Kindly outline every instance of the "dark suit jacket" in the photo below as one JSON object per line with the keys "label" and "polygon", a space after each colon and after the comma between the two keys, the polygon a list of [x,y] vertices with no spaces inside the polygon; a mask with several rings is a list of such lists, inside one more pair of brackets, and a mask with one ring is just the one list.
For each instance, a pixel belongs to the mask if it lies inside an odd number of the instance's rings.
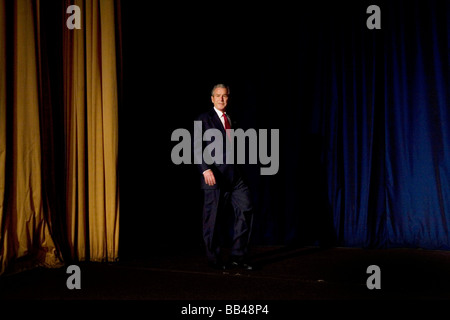
{"label": "dark suit jacket", "polygon": [[[215,110],[212,107],[209,111],[199,115],[196,121],[202,121],[202,137],[199,138],[202,140],[203,134],[206,130],[215,128],[221,131],[223,139],[223,159],[222,164],[219,163],[207,164],[201,156],[201,163],[197,165],[201,175],[201,188],[204,189],[228,188],[232,186],[235,180],[240,173],[240,170],[237,165],[226,163],[226,142],[227,136],[224,127]],[[206,184],[202,173],[207,169],[211,169],[215,175],[216,185],[210,186]],[[194,153],[201,154],[207,145],[213,142],[214,141],[197,141],[197,144],[194,143]],[[232,116],[227,113],[231,120],[230,124],[232,129],[236,129],[237,125]],[[198,150],[199,146],[201,146],[202,150]]]}

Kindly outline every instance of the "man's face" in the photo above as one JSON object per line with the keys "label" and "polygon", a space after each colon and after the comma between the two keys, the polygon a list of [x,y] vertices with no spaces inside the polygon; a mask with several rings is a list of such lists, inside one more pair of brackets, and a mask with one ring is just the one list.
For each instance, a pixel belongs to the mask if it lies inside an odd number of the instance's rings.
{"label": "man's face", "polygon": [[226,108],[228,100],[228,90],[225,88],[216,88],[214,91],[213,96],[211,96],[212,103],[213,103],[216,109],[223,112],[227,109]]}

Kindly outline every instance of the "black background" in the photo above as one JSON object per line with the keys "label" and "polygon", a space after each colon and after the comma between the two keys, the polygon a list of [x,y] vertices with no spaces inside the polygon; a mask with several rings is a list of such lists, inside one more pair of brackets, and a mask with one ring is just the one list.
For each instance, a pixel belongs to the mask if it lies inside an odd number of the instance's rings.
{"label": "black background", "polygon": [[238,117],[244,129],[249,128],[280,129],[280,171],[274,176],[261,176],[257,165],[247,166],[247,174],[256,207],[253,243],[266,245],[313,244],[332,241],[333,237],[331,218],[326,199],[326,184],[321,156],[322,144],[320,136],[314,130],[314,100],[321,92],[317,85],[317,74],[321,67],[317,56],[326,41],[332,41],[332,31],[338,28],[342,32],[351,27],[372,37],[366,25],[368,2],[363,1],[306,3],[248,3],[244,6],[226,2],[215,4],[172,3],[165,5],[142,2],[124,2],[122,3],[123,61],[123,102],[120,111],[121,256],[150,256],[160,248],[180,249],[201,247],[201,220],[202,194],[198,184],[199,174],[194,165],[174,165],[170,157],[172,148],[177,143],[171,141],[171,133],[178,128],[192,129],[195,116],[211,108],[210,91],[214,84],[224,82],[231,86],[232,96],[229,109]]}

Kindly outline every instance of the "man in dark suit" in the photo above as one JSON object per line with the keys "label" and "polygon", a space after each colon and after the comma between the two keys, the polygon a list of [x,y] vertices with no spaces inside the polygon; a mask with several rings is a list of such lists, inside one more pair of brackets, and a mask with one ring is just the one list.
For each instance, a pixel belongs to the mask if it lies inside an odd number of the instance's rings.
{"label": "man in dark suit", "polygon": [[[201,185],[204,192],[203,221],[203,235],[208,261],[211,266],[218,269],[234,268],[238,267],[250,270],[254,268],[247,261],[249,239],[251,232],[253,216],[252,211],[252,204],[249,189],[244,181],[241,168],[227,160],[227,155],[230,151],[231,139],[226,130],[234,127],[236,123],[226,112],[230,93],[229,87],[219,83],[212,89],[211,98],[214,108],[200,115],[196,121],[201,121],[203,131],[210,129],[218,129],[222,134],[223,154],[218,157],[224,161],[205,161],[202,150],[204,143],[198,141],[193,150],[201,160],[196,162],[202,176]],[[223,228],[222,224],[228,220],[226,215],[231,214],[228,210],[230,203],[234,213],[232,242],[229,262],[225,263],[220,241],[220,232]],[[207,141],[206,145],[212,143],[213,141]]]}

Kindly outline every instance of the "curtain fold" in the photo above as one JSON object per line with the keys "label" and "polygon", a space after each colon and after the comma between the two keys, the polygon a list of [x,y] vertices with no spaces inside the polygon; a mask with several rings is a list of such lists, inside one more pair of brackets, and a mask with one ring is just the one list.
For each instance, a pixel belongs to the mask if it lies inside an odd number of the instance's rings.
{"label": "curtain fold", "polygon": [[66,1],[66,7],[71,4],[78,5],[85,16],[83,31],[64,30],[64,48],[65,108],[67,172],[67,228],[73,258],[94,261],[116,261],[119,256],[119,216],[118,155],[118,83],[116,53],[116,24],[115,2],[102,0]]}
{"label": "curtain fold", "polygon": [[[64,94],[65,125],[66,181],[66,209],[67,235],[72,258],[78,260],[86,260],[88,247],[87,230],[87,213],[86,194],[87,190],[86,181],[86,157],[85,152],[86,148],[85,97],[86,93],[85,82],[85,57],[84,52],[85,48],[83,31],[74,31],[64,27],[63,38]],[[84,1],[80,0],[74,1],[65,1],[65,8],[73,4],[79,6],[81,12],[84,12]]]}
{"label": "curtain fold", "polygon": [[[398,10],[389,17],[398,21],[391,37],[387,37],[385,47],[392,54],[386,55],[386,165],[386,179],[387,218],[386,225],[389,232],[389,245],[419,247],[431,249],[450,249],[450,240],[449,227],[450,223],[449,152],[450,117],[448,111],[450,106],[449,83],[450,70],[448,44],[450,29],[448,24],[449,4],[433,1],[411,8],[406,13]],[[413,22],[407,19],[412,16],[424,17]]]}
{"label": "curtain fold", "polygon": [[113,261],[118,258],[119,215],[118,188],[118,101],[115,36],[114,2],[106,1],[86,0],[86,60],[87,136],[89,208],[89,235],[91,260],[102,260]]}
{"label": "curtain fold", "polygon": [[[6,241],[4,241],[5,233],[4,225],[5,227],[6,209],[5,189],[6,181],[6,46],[1,44],[0,49],[0,255],[0,275],[6,267],[7,261],[4,254],[7,252]],[[5,44],[6,42],[6,15],[5,0],[0,0],[0,43]]]}
{"label": "curtain fold", "polygon": [[[7,94],[11,94],[12,106],[6,111],[12,114],[4,118],[11,119],[12,123],[3,127],[12,129],[2,131],[3,138],[11,142],[11,154],[7,155],[12,158],[9,179],[3,178],[9,190],[6,209],[4,205],[2,232],[2,246],[1,259],[3,272],[8,261],[13,260],[18,261],[25,260],[21,268],[37,265],[52,267],[58,266],[61,262],[50,232],[50,226],[46,216],[42,185],[42,164],[41,135],[39,105],[38,58],[36,54],[38,46],[35,36],[38,22],[35,16],[33,2],[29,0],[19,0],[14,2],[13,9],[13,22],[14,42],[7,44],[13,46],[13,59],[12,92],[4,92],[3,100]],[[6,164],[2,167],[6,169]],[[11,137],[7,138],[9,133]]]}

